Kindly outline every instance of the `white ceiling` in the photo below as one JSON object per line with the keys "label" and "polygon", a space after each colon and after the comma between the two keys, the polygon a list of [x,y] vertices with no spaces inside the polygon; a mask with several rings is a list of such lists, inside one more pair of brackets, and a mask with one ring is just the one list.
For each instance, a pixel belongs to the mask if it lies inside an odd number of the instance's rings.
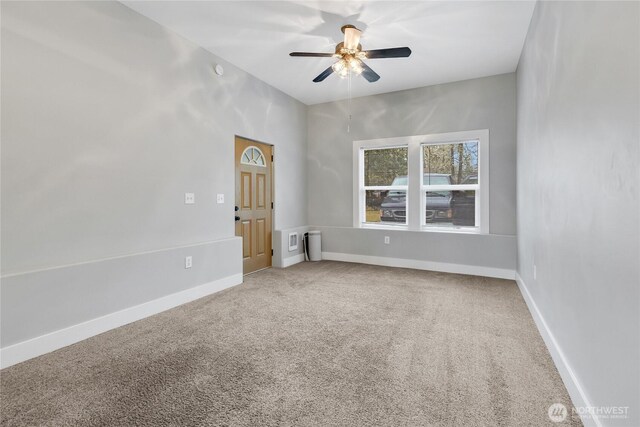
{"label": "white ceiling", "polygon": [[123,1],[126,5],[306,104],[313,104],[347,98],[347,81],[333,75],[321,83],[312,83],[313,78],[333,63],[333,58],[294,58],[287,55],[292,51],[333,52],[336,44],[342,40],[341,25],[352,24],[363,31],[361,42],[364,49],[409,46],[413,53],[409,58],[367,60],[368,65],[382,76],[378,82],[370,83],[358,76],[352,80],[353,97],[363,96],[511,72],[515,71],[536,1],[408,1],[359,1],[355,2],[333,1]]}

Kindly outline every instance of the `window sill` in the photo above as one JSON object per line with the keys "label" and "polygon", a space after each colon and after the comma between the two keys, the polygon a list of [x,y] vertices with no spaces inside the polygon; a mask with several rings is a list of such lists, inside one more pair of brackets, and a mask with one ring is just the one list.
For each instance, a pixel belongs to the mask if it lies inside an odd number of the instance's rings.
{"label": "window sill", "polygon": [[391,225],[373,224],[365,223],[363,224],[359,224],[361,225],[354,228],[369,229],[386,230],[390,230],[409,231],[407,224]]}
{"label": "window sill", "polygon": [[462,234],[472,234],[476,235],[481,234],[488,234],[490,233],[483,232],[478,228],[473,227],[465,228],[444,228],[423,226],[420,231],[425,232],[447,233]]}
{"label": "window sill", "polygon": [[479,228],[472,227],[466,228],[444,228],[423,226],[419,229],[415,230],[411,229],[406,225],[399,225],[365,224],[367,223],[354,227],[359,229],[380,230],[407,231],[425,233],[429,233],[433,232],[438,233],[484,235],[489,235],[490,233],[481,231]]}

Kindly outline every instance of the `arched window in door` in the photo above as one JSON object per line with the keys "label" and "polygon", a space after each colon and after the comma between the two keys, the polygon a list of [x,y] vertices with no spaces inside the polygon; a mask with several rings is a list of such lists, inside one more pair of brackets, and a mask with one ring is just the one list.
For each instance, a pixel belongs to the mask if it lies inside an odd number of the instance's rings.
{"label": "arched window in door", "polygon": [[241,158],[241,163],[246,165],[266,167],[266,163],[264,155],[261,150],[257,147],[253,146],[248,146],[243,152]]}

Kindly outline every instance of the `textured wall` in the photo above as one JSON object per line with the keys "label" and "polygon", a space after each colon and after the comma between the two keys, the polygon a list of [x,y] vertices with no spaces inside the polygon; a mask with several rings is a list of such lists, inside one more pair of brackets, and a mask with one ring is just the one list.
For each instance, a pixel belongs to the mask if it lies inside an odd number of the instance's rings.
{"label": "textured wall", "polygon": [[[628,420],[603,420],[604,425],[640,425],[640,318],[639,143],[640,91],[639,82],[640,5],[636,2],[538,2],[517,72],[518,88],[518,270],[593,406],[631,406]],[[532,275],[535,263],[538,275]]]}
{"label": "textured wall", "polygon": [[[306,108],[305,106],[116,2],[62,2],[24,3],[2,2],[2,236],[3,250],[2,269],[4,273],[53,266],[234,236],[233,208],[234,192],[234,133],[276,145],[276,228],[306,225],[305,184]],[[184,192],[196,192],[196,206],[184,206]],[[221,78],[212,73],[211,65],[222,62],[227,72]],[[226,204],[216,205],[215,193],[225,193]]]}
{"label": "textured wall", "polygon": [[[234,134],[275,144],[275,228],[295,227],[307,224],[306,199],[306,106],[274,89],[117,2],[2,2],[2,231],[2,307],[19,306],[23,314],[45,310],[51,317],[33,316],[36,325],[23,334],[5,329],[16,327],[26,316],[7,318],[12,311],[3,309],[3,335],[13,343],[58,326],[120,309],[212,280],[229,273],[227,267],[241,268],[227,246],[215,243],[234,237]],[[184,270],[184,251],[173,249],[205,242],[206,250],[195,248],[193,270]],[[132,275],[145,283],[128,280],[121,271],[139,272],[141,266],[165,272],[161,277]],[[86,271],[70,267],[73,277],[83,277],[85,282],[66,283],[54,269],[82,264]],[[76,313],[56,313],[54,301],[77,301]],[[184,192],[196,193],[196,205],[184,206]],[[220,62],[227,70],[222,78],[212,73],[212,65]],[[226,204],[216,204],[216,193],[225,193]],[[55,299],[40,299],[43,292],[56,295]],[[92,282],[90,271],[103,274]],[[94,299],[97,285],[101,299]],[[121,262],[108,262],[116,256]]]}
{"label": "textured wall", "polygon": [[[466,266],[487,267],[475,270],[479,273],[496,269],[500,273],[511,272],[512,279],[516,261],[515,249],[516,245],[516,236],[435,232],[431,233],[425,233],[397,230],[364,229],[339,227],[321,227],[314,227],[322,232],[322,252],[355,254],[370,257],[385,257],[406,260],[427,261],[436,264],[457,264]],[[386,235],[390,238],[390,244],[380,244]],[[508,277],[507,273],[496,277]]]}
{"label": "textured wall", "polygon": [[[276,267],[285,268],[300,261],[300,257],[304,255],[304,247],[303,242],[304,234],[309,230],[309,226],[305,226],[279,230],[275,230],[273,234],[273,245],[274,249],[273,266]],[[291,251],[289,251],[288,240],[288,234],[294,232],[298,234],[298,248]]]}
{"label": "textured wall", "polygon": [[[348,101],[343,101],[310,106],[308,110],[308,200],[309,222],[312,226],[351,227],[353,223],[352,213],[353,185],[353,141],[370,139],[483,129],[489,129],[490,137],[490,234],[515,236],[516,226],[515,184],[516,168],[515,136],[516,128],[515,116],[516,92],[515,73],[354,99],[351,104],[352,124],[347,133]],[[492,260],[476,253],[476,242],[485,242],[481,252],[491,254],[496,247],[502,247],[504,240],[493,242],[492,237],[473,240],[474,244],[466,246],[459,235],[406,231],[399,234],[415,245],[410,250],[414,258],[429,261],[436,261],[424,248],[447,241],[446,247],[454,247],[454,251],[437,257],[439,262],[444,262],[502,268],[515,269],[515,257],[504,259],[500,250],[493,252]],[[332,242],[332,251],[365,255],[375,248],[376,253],[385,253],[387,257],[405,258],[407,253],[384,245],[383,238],[371,243],[365,230],[358,230],[353,241],[341,238],[339,242]],[[515,254],[515,237],[510,242],[511,252]],[[419,237],[409,237],[411,233],[418,233]],[[339,237],[340,232],[330,234]]]}

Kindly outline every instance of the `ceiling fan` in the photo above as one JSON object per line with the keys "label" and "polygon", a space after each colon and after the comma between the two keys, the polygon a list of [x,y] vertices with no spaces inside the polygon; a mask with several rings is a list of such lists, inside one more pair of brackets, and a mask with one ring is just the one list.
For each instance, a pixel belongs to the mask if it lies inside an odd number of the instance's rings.
{"label": "ceiling fan", "polygon": [[351,71],[361,75],[370,82],[374,82],[380,79],[379,75],[363,62],[363,59],[394,58],[408,57],[412,54],[410,48],[406,47],[389,48],[363,51],[360,42],[361,31],[352,25],[345,25],[340,29],[344,34],[344,41],[336,45],[335,53],[290,52],[290,56],[297,57],[333,57],[339,59],[338,61],[318,75],[312,82],[321,82],[335,71],[340,77],[347,77]]}

